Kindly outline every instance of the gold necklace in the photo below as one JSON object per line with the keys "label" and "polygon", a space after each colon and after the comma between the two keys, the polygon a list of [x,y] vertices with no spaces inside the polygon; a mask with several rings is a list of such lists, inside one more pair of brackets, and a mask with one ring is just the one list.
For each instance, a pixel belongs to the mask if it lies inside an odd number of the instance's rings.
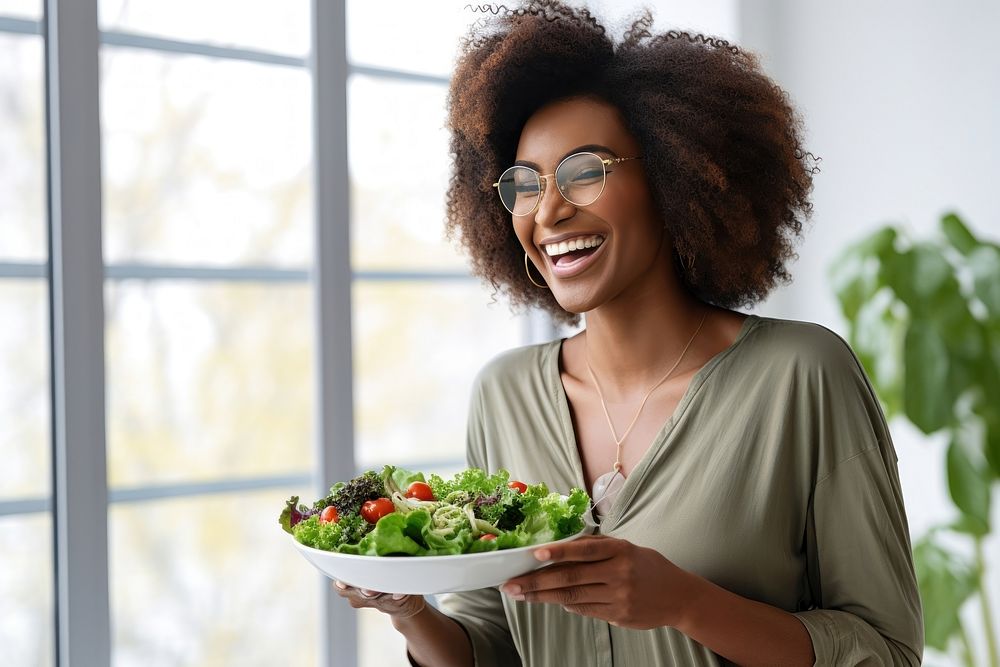
{"label": "gold necklace", "polygon": [[[618,475],[624,476],[622,469],[621,457],[623,449],[623,443],[635,425],[641,412],[652,393],[668,379],[681,362],[700,331],[707,316],[706,312],[697,328],[678,358],[666,374],[649,389],[643,398],[634,416],[622,436],[618,437],[611,419],[601,387],[589,362],[589,354],[585,354],[585,360],[590,376],[596,387],[606,419],[616,444],[616,459],[612,470],[600,476],[594,483],[594,494],[596,498],[598,486],[603,491],[610,488]],[[602,494],[602,498],[594,501],[595,508],[604,499]]]}

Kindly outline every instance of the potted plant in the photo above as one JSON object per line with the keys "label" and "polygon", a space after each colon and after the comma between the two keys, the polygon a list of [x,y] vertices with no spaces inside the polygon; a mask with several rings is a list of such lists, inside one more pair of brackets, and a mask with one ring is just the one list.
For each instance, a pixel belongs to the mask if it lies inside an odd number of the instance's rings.
{"label": "potted plant", "polygon": [[[997,637],[986,583],[983,541],[990,532],[991,491],[1000,474],[1000,246],[975,237],[955,213],[942,216],[938,238],[928,240],[909,239],[903,231],[888,225],[846,249],[831,266],[830,275],[848,327],[848,339],[866,369],[888,417],[905,417],[925,434],[944,433],[948,442],[945,465],[948,488],[959,517],[951,523],[933,527],[913,545],[914,563],[923,604],[926,645],[943,652],[959,652],[965,665],[998,667]],[[986,639],[986,660],[978,660],[959,611],[973,597],[978,602]],[[947,546],[957,541],[970,543],[969,556]]]}

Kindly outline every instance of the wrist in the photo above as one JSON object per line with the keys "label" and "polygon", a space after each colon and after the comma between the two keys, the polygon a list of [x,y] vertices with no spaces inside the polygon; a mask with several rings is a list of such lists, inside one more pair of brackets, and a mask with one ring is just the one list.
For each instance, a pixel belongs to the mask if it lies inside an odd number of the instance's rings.
{"label": "wrist", "polygon": [[424,598],[420,596],[419,605],[414,610],[410,610],[397,614],[390,615],[391,622],[397,631],[403,632],[406,628],[411,626],[414,622],[418,622],[427,614],[428,606]]}
{"label": "wrist", "polygon": [[679,608],[675,609],[674,617],[669,624],[686,635],[691,636],[697,626],[706,606],[710,605],[709,599],[713,585],[707,580],[692,572],[684,571],[685,582],[683,594],[677,597],[681,602]]}

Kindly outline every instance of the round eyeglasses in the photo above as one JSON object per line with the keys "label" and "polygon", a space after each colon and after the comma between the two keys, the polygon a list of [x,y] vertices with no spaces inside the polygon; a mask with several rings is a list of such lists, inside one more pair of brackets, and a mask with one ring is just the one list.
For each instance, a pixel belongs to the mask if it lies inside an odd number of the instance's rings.
{"label": "round eyeglasses", "polygon": [[591,152],[580,152],[568,156],[559,163],[553,174],[543,175],[528,166],[513,166],[504,171],[493,187],[497,188],[503,206],[514,216],[524,216],[533,212],[538,206],[544,193],[546,180],[550,175],[555,177],[557,188],[563,198],[572,205],[580,207],[590,205],[600,197],[604,190],[609,166],[641,157],[603,158]]}

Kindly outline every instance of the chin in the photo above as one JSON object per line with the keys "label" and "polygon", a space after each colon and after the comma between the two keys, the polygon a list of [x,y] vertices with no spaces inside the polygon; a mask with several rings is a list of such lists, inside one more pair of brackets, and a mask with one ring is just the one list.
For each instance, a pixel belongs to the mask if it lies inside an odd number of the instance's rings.
{"label": "chin", "polygon": [[575,315],[582,315],[592,310],[601,304],[602,301],[597,294],[591,292],[581,293],[577,290],[559,290],[553,291],[553,295],[562,309]]}

